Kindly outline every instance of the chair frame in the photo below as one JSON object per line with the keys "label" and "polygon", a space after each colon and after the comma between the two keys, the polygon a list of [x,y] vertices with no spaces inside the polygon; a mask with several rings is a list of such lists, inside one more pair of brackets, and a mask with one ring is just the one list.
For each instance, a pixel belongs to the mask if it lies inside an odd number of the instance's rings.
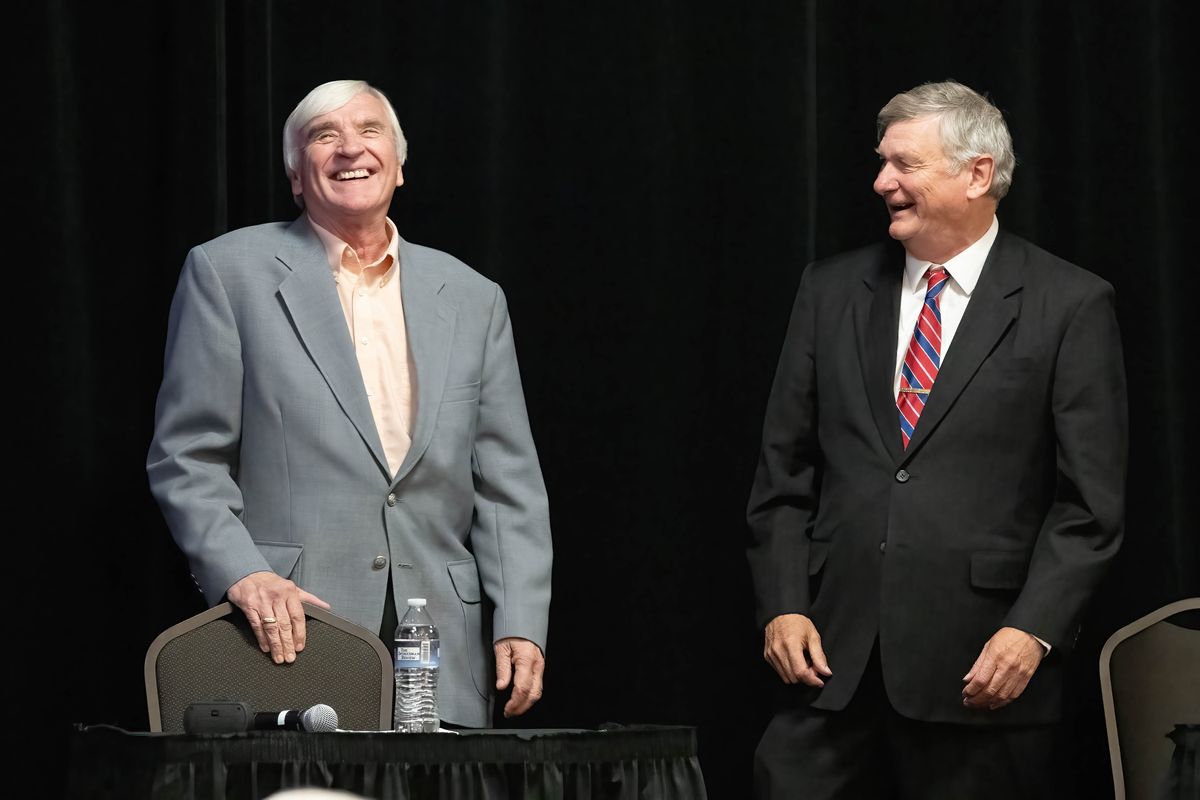
{"label": "chair frame", "polygon": [[[162,724],[157,671],[158,657],[164,647],[175,638],[220,618],[241,613],[231,602],[226,601],[166,629],[155,638],[148,648],[144,663],[144,676],[150,728],[151,732],[162,733]],[[389,699],[393,690],[394,666],[391,654],[378,636],[361,636],[363,628],[325,610],[307,603],[302,604],[305,615],[347,633],[357,636],[371,644],[379,657],[381,668],[381,684],[379,717],[381,731],[390,728],[392,711]]]}
{"label": "chair frame", "polygon": [[1151,612],[1117,630],[1108,639],[1101,650],[1099,663],[1100,681],[1114,787],[1115,800],[1125,800],[1125,783],[1119,739],[1117,732],[1117,721],[1111,673],[1111,658],[1117,646],[1155,624],[1183,611],[1200,610],[1200,596],[1173,602]]}

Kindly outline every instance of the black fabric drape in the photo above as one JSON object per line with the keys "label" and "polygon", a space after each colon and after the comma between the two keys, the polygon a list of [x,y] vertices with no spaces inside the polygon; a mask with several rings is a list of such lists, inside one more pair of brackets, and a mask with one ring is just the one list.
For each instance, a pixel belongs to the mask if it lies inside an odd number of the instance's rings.
{"label": "black fabric drape", "polygon": [[[14,622],[30,719],[146,726],[140,659],[157,632],[204,608],[146,487],[144,469],[171,295],[187,248],[233,227],[294,216],[279,150],[283,119],[307,89],[327,79],[363,77],[390,93],[411,146],[392,216],[406,239],[449,251],[506,288],[531,420],[550,496],[556,557],[545,697],[528,717],[496,726],[591,727],[608,718],[694,725],[712,795],[742,797],[774,684],[753,619],[743,514],[757,454],[763,409],[800,271],[809,259],[883,238],[886,218],[874,193],[874,113],[895,93],[925,80],[958,79],[988,93],[1008,115],[1019,159],[1011,193],[999,206],[1000,224],[1115,284],[1131,395],[1128,534],[1119,559],[1092,606],[1075,653],[1065,729],[1080,794],[1101,799],[1110,791],[1096,663],[1109,633],[1164,603],[1200,593],[1200,551],[1191,453],[1197,438],[1184,383],[1194,370],[1192,141],[1197,110],[1191,81],[1193,37],[1181,3],[820,0],[773,4],[656,0],[604,3],[228,2],[94,4],[54,0],[15,8],[9,158],[10,379],[17,447],[5,449],[17,478],[8,524],[9,601],[25,611]],[[57,765],[65,735],[27,739],[38,758]]]}
{"label": "black fabric drape", "polygon": [[133,734],[107,727],[77,728],[73,731],[68,797],[121,800],[239,800],[256,800],[284,788],[307,786],[340,789],[366,797],[390,800],[453,799],[472,800],[563,799],[582,800],[705,800],[706,790],[696,754],[695,732],[689,728],[633,726],[596,731],[480,731],[458,735],[436,734],[250,732],[221,735]]}

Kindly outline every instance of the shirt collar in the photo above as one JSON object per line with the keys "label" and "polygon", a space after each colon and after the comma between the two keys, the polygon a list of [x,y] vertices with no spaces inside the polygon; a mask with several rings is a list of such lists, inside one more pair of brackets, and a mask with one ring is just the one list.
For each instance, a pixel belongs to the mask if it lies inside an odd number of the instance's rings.
{"label": "shirt collar", "polygon": [[[984,264],[998,233],[998,218],[994,216],[987,232],[962,252],[947,261],[944,265],[952,280],[967,297],[971,295],[981,275]],[[924,292],[925,288],[921,284],[927,269],[931,266],[931,262],[917,259],[906,253],[905,263],[904,288],[908,293]]]}
{"label": "shirt collar", "polygon": [[[317,224],[309,217],[308,221],[320,239],[326,252],[327,262],[335,275],[343,268],[343,255],[350,245],[331,232]],[[398,263],[398,232],[390,218],[384,217],[389,236],[389,242],[385,254],[377,261],[371,264],[363,265],[364,269],[377,265],[391,255],[391,268],[389,268],[387,278]]]}

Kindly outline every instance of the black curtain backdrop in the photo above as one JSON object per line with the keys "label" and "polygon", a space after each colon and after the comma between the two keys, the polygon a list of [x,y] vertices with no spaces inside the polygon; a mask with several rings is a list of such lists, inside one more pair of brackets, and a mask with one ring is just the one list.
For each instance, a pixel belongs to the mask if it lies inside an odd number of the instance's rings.
{"label": "black curtain backdrop", "polygon": [[1131,393],[1132,430],[1127,539],[1113,571],[1093,604],[1079,644],[1064,730],[1081,797],[1112,796],[1095,664],[1110,633],[1161,604],[1200,593],[1200,549],[1195,536],[1194,427],[1181,384],[1194,367],[1192,315],[1196,106],[1184,4],[959,0],[878,4],[857,0],[748,4],[722,2],[538,3],[224,1],[89,3],[49,0],[16,9],[7,38],[22,53],[11,74],[9,267],[18,275],[10,307],[17,439],[9,519],[9,643],[20,665],[21,739],[51,790],[59,784],[69,722],[147,727],[141,659],[156,633],[205,607],[148,491],[144,469],[170,299],[187,248],[237,226],[295,217],[279,154],[284,117],[310,87],[333,78],[365,78],[390,94],[410,142],[410,159],[391,213],[406,239],[452,252],[507,290],[528,404],[551,500],[556,558],[545,698],[519,726],[592,728],[606,721],[696,725],[711,798],[747,797],[753,749],[769,715],[773,679],[754,625],[743,513],[757,457],[762,414],[795,288],[807,261],[886,236],[884,208],[874,193],[874,114],[893,94],[923,81],[955,78],[989,94],[1008,116],[1019,158],[1013,189],[998,211],[1003,226],[1099,274],[1116,286]]}

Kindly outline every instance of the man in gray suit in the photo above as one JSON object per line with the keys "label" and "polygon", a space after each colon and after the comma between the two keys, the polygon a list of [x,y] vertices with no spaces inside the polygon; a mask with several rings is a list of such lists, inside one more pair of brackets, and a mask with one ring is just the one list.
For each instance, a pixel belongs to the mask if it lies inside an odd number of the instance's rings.
{"label": "man in gray suit", "polygon": [[296,221],[241,228],[191,249],[171,307],[164,372],[147,466],[151,489],[209,604],[229,600],[245,614],[262,650],[279,663],[294,661],[305,642],[303,601],[321,606],[390,640],[406,597],[424,596],[441,635],[440,713],[447,723],[478,727],[490,724],[493,692],[513,687],[504,715],[524,714],[541,696],[551,577],[551,538],[545,489],[527,417],[504,294],[499,287],[448,254],[403,241],[387,214],[408,148],[392,107],[382,92],[361,81],[334,81],[317,86],[296,106],[284,128],[284,158],[295,199],[304,212]]}

